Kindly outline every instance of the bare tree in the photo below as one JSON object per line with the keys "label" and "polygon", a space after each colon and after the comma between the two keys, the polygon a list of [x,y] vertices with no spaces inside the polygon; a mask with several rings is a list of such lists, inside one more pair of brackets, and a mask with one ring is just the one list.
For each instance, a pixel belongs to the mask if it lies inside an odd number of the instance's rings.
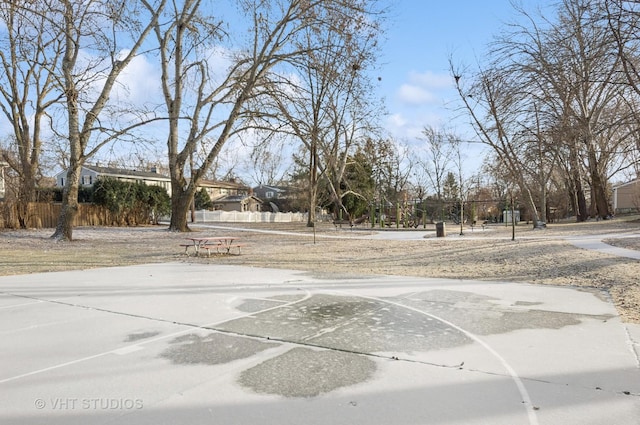
{"label": "bare tree", "polygon": [[638,137],[640,118],[640,106],[638,100],[640,96],[640,68],[639,64],[640,56],[640,4],[623,0],[608,0],[603,2],[604,15],[609,28],[616,43],[623,70],[631,90],[636,96],[624,96],[632,116],[626,137],[632,143],[629,152],[629,162],[633,168],[635,176],[640,175],[640,141]]}
{"label": "bare tree", "polygon": [[627,108],[619,108],[628,93],[621,83],[621,66],[614,41],[599,17],[596,0],[564,0],[558,4],[555,19],[536,18],[519,8],[525,23],[512,25],[509,32],[499,38],[492,53],[493,61],[487,70],[481,72],[472,89],[463,88],[459,74],[453,71],[461,99],[469,112],[482,140],[494,149],[501,164],[509,170],[533,212],[534,223],[543,222],[546,212],[546,190],[551,170],[560,160],[567,170],[567,177],[575,193],[579,220],[587,216],[582,206],[585,200],[582,183],[589,184],[593,216],[606,217],[611,213],[609,203],[608,178],[613,168],[619,167],[617,158],[625,142],[621,131],[611,131],[628,122]]}
{"label": "bare tree", "polygon": [[534,222],[540,222],[539,210],[534,199],[534,188],[524,173],[525,167],[524,158],[521,153],[526,151],[529,139],[523,136],[522,122],[518,117],[522,110],[518,100],[510,75],[494,69],[490,71],[482,71],[472,86],[467,88],[461,83],[464,79],[461,74],[454,72],[454,76],[458,92],[471,118],[472,122],[481,142],[492,148],[499,166],[508,171],[509,176],[526,196],[526,200],[534,215]]}
{"label": "bare tree", "polygon": [[[120,115],[121,111],[117,105],[108,101],[122,71],[139,53],[147,36],[152,30],[158,18],[159,11],[163,10],[166,0],[149,1],[145,0],[115,2],[107,0],[60,0],[48,2],[48,23],[54,31],[59,31],[63,38],[61,68],[58,80],[64,93],[65,107],[66,136],[69,144],[69,166],[65,183],[60,217],[52,238],[59,240],[72,240],[73,222],[78,210],[77,199],[81,167],[86,161],[104,146],[143,123],[138,120],[132,123],[120,123],[112,122],[108,125],[103,121]],[[94,57],[87,57],[87,53],[93,53]]]}
{"label": "bare tree", "polygon": [[[621,65],[616,46],[608,29],[600,20],[596,1],[585,0],[566,0],[561,10],[559,23],[554,32],[553,43],[548,46],[550,51],[555,50],[558,59],[562,58],[566,70],[570,71],[569,82],[574,88],[573,93],[572,112],[576,128],[579,133],[580,140],[586,152],[586,164],[591,187],[593,215],[604,218],[608,217],[612,212],[610,208],[607,172],[616,151],[615,145],[621,140],[608,140],[607,135],[611,135],[610,128],[619,125],[621,121],[617,119],[611,122],[609,112],[617,109],[618,103],[625,94],[625,86],[621,85]],[[572,59],[567,67],[567,57]]]}
{"label": "bare tree", "polygon": [[271,75],[270,84],[265,90],[269,100],[259,98],[254,107],[262,111],[256,124],[277,133],[288,134],[291,139],[300,141],[307,155],[308,180],[308,226],[314,226],[319,186],[321,182],[328,187],[337,210],[343,209],[341,200],[349,191],[343,191],[344,175],[348,160],[354,152],[358,139],[362,139],[370,127],[373,112],[364,72],[373,62],[377,39],[380,29],[373,12],[368,9],[368,1],[350,1],[332,5],[327,4],[313,12],[320,25],[306,26],[299,32],[296,43],[303,54],[292,57],[286,70]]}
{"label": "bare tree", "polygon": [[265,143],[260,143],[253,147],[250,156],[245,160],[246,168],[256,184],[261,185],[275,185],[280,183],[287,171],[287,166],[283,167],[286,153],[285,148],[286,141],[276,133],[271,133],[264,136]]}
{"label": "bare tree", "polygon": [[363,93],[359,96],[355,90],[351,94],[356,104],[349,107],[349,113],[337,104],[334,111],[339,111],[340,115],[335,117],[331,124],[331,131],[326,139],[321,141],[320,171],[326,179],[336,213],[343,212],[351,219],[349,212],[342,202],[347,195],[352,195],[364,200],[368,200],[366,194],[362,193],[352,185],[345,175],[349,166],[354,166],[356,149],[361,146],[371,135],[370,114],[364,113],[366,106],[361,103],[367,96]]}
{"label": "bare tree", "polygon": [[376,187],[376,193],[377,201],[385,208],[395,205],[403,201],[409,190],[409,180],[416,165],[416,160],[411,154],[411,150],[405,145],[399,143],[392,139],[368,139],[363,150],[367,158],[367,162],[371,164],[373,169],[372,172]]}
{"label": "bare tree", "polygon": [[41,174],[40,163],[43,142],[42,138],[47,128],[49,111],[61,97],[60,92],[56,90],[55,70],[61,58],[61,36],[47,25],[46,14],[46,4],[35,2],[27,9],[13,1],[0,3],[0,19],[5,25],[5,36],[0,42],[0,109],[10,124],[13,136],[9,150],[4,153],[3,158],[18,177],[17,204],[17,215],[19,226],[23,228],[27,226],[27,204],[35,201],[35,189]]}
{"label": "bare tree", "polygon": [[453,155],[453,161],[455,168],[457,180],[460,210],[459,208],[460,236],[464,235],[465,211],[465,204],[468,198],[469,186],[468,181],[469,177],[464,175],[464,156],[462,152],[462,141],[453,139],[450,143]]}
{"label": "bare tree", "polygon": [[607,25],[616,44],[623,69],[629,84],[635,93],[640,96],[640,69],[638,62],[640,51],[640,6],[637,2],[633,2],[625,0],[605,0],[602,5],[603,10]]}
{"label": "bare tree", "polygon": [[[229,66],[225,72],[212,76],[211,69],[211,55],[212,42],[224,36],[219,23],[205,15],[208,11],[200,0],[188,0],[172,8],[168,24],[157,24],[155,31],[159,43],[164,95],[169,115],[169,133],[167,142],[172,182],[172,212],[170,230],[187,231],[186,214],[199,181],[217,157],[229,139],[255,126],[256,119],[262,112],[257,108],[252,108],[267,91],[267,83],[273,74],[285,72],[287,67],[322,49],[330,41],[321,37],[328,27],[337,23],[348,26],[356,19],[363,19],[367,1],[355,0],[272,1],[268,2],[245,0],[239,2],[244,15],[249,18],[247,45],[233,47],[234,54],[228,58]],[[212,141],[202,150],[207,153],[200,158],[194,158],[194,154],[207,138]],[[186,166],[192,158],[197,162],[187,175]],[[315,34],[315,38],[308,38],[308,34]]]}
{"label": "bare tree", "polygon": [[429,180],[431,188],[435,191],[437,201],[441,204],[440,208],[444,208],[443,201],[443,187],[446,174],[449,170],[457,144],[456,137],[442,129],[438,129],[428,126],[423,129],[422,133],[424,137],[426,157],[420,162]]}

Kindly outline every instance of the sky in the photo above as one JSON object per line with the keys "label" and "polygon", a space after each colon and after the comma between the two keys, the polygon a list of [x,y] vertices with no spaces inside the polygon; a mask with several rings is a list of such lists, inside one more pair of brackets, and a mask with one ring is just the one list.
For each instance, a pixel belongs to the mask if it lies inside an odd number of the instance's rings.
{"label": "sky", "polygon": [[[378,78],[379,96],[385,99],[386,114],[382,127],[396,140],[409,146],[418,146],[422,129],[426,126],[451,130],[463,139],[472,141],[475,137],[465,119],[455,107],[458,100],[449,72],[449,58],[452,57],[455,63],[473,65],[482,59],[482,53],[492,38],[514,14],[510,0],[493,0],[489,1],[471,0],[388,0],[391,5],[389,23],[379,60],[380,69],[375,71]],[[129,81],[126,97],[146,97],[157,91],[149,85],[157,79],[159,70],[153,68],[153,64],[142,58],[137,58],[122,76]],[[469,143],[463,163],[471,170],[480,168],[483,146]],[[545,1],[541,0],[525,0],[528,7]],[[0,127],[8,128],[5,122],[0,122]],[[104,152],[100,156],[109,156],[111,152]],[[118,98],[117,89],[112,97]]]}
{"label": "sky", "polygon": [[[476,0],[398,0],[393,7],[391,20],[380,60],[380,93],[386,100],[387,115],[383,126],[395,138],[411,146],[418,144],[421,131],[426,125],[450,130],[465,140],[474,140],[475,136],[467,123],[467,119],[455,110],[458,100],[449,71],[449,58],[456,64],[472,66],[483,60],[482,55],[493,36],[499,33],[505,22],[514,18],[514,10],[509,0],[480,1]],[[483,149],[482,145],[470,145],[466,146],[468,168],[478,168]],[[528,1],[533,5],[540,2]]]}

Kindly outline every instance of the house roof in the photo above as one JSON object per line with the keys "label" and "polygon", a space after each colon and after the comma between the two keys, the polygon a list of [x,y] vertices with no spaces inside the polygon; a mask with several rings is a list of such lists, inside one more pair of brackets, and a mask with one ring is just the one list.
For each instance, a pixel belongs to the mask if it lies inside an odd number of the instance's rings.
{"label": "house roof", "polygon": [[254,187],[254,190],[269,190],[273,191],[282,192],[287,191],[287,188],[282,186],[265,185],[261,184],[261,185]]}
{"label": "house roof", "polygon": [[[111,167],[105,167],[93,165],[88,165],[84,164],[82,168],[92,171],[100,175],[109,177],[132,178],[140,178],[148,180],[170,181],[170,177],[160,174],[156,172],[133,170]],[[62,175],[66,176],[68,170],[63,170],[56,175],[56,177]]]}
{"label": "house roof", "polygon": [[90,170],[102,175],[106,176],[127,177],[138,177],[150,179],[161,180],[169,180],[171,179],[167,176],[162,175],[156,172],[125,169],[112,167],[105,167],[93,165],[84,165],[83,167]]}
{"label": "house roof", "polygon": [[203,180],[201,180],[198,186],[206,188],[218,188],[237,189],[241,189],[248,190],[249,189],[246,185],[239,183],[231,181]]}
{"label": "house roof", "polygon": [[260,203],[262,203],[262,200],[254,196],[250,195],[227,195],[220,198],[213,200],[214,203],[236,203],[241,202],[249,198],[253,198],[255,200]]}
{"label": "house roof", "polygon": [[636,179],[634,180],[613,186],[613,190],[631,185],[640,183],[640,179]]}

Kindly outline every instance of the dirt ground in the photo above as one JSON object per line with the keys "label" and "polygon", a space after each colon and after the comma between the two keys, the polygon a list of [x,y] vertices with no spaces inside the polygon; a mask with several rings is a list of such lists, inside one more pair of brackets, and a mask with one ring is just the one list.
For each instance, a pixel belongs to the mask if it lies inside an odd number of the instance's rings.
{"label": "dirt ground", "polygon": [[[193,227],[193,234],[169,232],[165,226],[126,228],[106,228],[86,227],[74,229],[74,242],[56,242],[50,239],[53,229],[29,230],[0,230],[0,275],[8,275],[178,261],[219,264],[231,264],[310,271],[317,276],[399,275],[456,279],[496,280],[551,285],[567,285],[600,290],[610,295],[624,321],[640,323],[640,261],[577,248],[565,241],[567,237],[597,235],[610,244],[640,251],[640,223],[637,216],[597,222],[550,224],[546,230],[535,230],[524,224],[516,226],[515,240],[511,240],[512,228],[504,225],[489,225],[486,229],[465,227],[461,236],[459,226],[448,226],[446,238],[435,238],[435,225],[427,225],[427,236],[418,240],[371,240],[363,237],[388,230],[360,227],[353,230],[336,228],[328,223],[321,223],[314,229],[306,227],[304,223],[272,223],[266,224],[216,223],[229,229]],[[189,236],[222,236],[230,233],[241,238],[244,245],[241,255],[215,255],[199,257],[186,257],[180,245]]]}

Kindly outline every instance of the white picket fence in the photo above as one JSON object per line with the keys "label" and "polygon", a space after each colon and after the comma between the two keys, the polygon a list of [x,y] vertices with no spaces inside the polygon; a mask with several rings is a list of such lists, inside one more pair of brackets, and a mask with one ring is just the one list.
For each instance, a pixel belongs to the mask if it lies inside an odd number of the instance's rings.
{"label": "white picket fence", "polygon": [[290,213],[254,212],[224,211],[214,211],[200,210],[195,212],[195,221],[200,223],[213,222],[252,222],[256,223],[295,222],[304,222],[308,219],[306,213]]}

